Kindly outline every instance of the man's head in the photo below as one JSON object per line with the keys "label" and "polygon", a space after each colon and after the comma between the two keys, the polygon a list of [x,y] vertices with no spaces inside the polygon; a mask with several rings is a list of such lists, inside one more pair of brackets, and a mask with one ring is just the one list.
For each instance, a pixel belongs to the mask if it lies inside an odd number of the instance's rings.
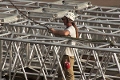
{"label": "man's head", "polygon": [[65,25],[67,25],[75,20],[75,16],[74,13],[70,12],[67,12],[64,16],[63,18],[62,16],[62,19]]}
{"label": "man's head", "polygon": [[73,22],[75,19],[75,14],[71,12],[67,12],[64,16],[72,20]]}

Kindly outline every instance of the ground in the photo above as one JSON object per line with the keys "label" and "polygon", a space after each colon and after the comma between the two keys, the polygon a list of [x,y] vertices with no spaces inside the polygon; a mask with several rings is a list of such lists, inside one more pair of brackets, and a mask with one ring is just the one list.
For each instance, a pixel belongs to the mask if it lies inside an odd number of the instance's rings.
{"label": "ground", "polygon": [[[116,7],[120,7],[120,0],[79,0],[80,1],[92,1],[90,2],[94,5],[101,6],[109,6]],[[45,1],[59,1],[57,0],[42,0]],[[78,1],[78,0],[77,0],[77,1]]]}

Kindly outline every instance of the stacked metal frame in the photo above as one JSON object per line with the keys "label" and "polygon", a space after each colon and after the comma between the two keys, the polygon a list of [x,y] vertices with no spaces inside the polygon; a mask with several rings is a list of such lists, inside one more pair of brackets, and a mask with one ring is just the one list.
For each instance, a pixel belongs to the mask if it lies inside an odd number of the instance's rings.
{"label": "stacked metal frame", "polygon": [[[66,80],[65,76],[62,69],[61,64],[60,62],[64,52],[65,48],[68,47],[72,48],[75,54],[75,63],[74,68],[75,80],[93,80],[120,79],[119,74],[120,70],[119,57],[119,51],[120,53],[119,46],[120,46],[119,41],[119,26],[120,28],[119,19],[120,21],[119,14],[119,8],[109,7],[96,6],[92,6],[90,2],[85,2],[71,1],[71,4],[68,0],[63,1],[49,2],[50,3],[31,0],[20,0],[22,1],[15,0],[11,0],[14,4],[20,11],[20,12],[11,4],[6,0],[7,1],[0,2],[1,7],[0,13],[4,15],[3,13],[8,14],[7,16],[11,17],[8,17],[1,23],[0,42],[1,49],[0,50],[0,78],[2,78],[2,76],[8,75],[9,79],[10,80],[15,80],[19,74],[20,76],[25,76],[23,77],[19,77],[23,80],[28,80],[28,78],[33,78],[34,76],[34,80],[56,80],[57,76],[57,71],[60,66],[61,72],[62,70],[64,80]],[[68,37],[57,37],[50,33],[49,32],[46,27],[53,28],[61,30],[64,29],[64,26],[60,19],[67,11],[71,11],[76,13],[77,17],[75,21],[78,27],[79,31],[79,39],[72,38]],[[73,40],[77,41],[75,46],[67,44],[68,39],[69,40]],[[15,18],[10,16],[15,15]],[[39,23],[41,24],[36,24],[35,22]],[[25,14],[26,16],[22,15]]]}

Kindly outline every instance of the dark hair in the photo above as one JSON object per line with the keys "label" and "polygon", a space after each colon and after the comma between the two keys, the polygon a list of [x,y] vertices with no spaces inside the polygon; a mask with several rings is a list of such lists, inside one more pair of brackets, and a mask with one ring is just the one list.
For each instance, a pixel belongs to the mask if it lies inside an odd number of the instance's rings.
{"label": "dark hair", "polygon": [[77,27],[75,23],[76,22],[72,22],[72,24],[74,27],[76,31],[76,38],[79,38],[78,28]]}

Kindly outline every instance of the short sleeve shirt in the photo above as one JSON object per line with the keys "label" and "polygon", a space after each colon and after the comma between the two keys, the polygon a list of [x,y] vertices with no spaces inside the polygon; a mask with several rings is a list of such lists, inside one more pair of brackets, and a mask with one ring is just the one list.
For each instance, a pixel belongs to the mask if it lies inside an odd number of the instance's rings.
{"label": "short sleeve shirt", "polygon": [[[76,38],[76,31],[74,27],[72,26],[69,27],[65,30],[68,30],[70,32],[70,36]],[[65,51],[65,55],[74,56],[74,53],[72,48],[67,47]],[[67,42],[69,43],[67,44],[74,45],[75,45],[75,42],[71,40]]]}

